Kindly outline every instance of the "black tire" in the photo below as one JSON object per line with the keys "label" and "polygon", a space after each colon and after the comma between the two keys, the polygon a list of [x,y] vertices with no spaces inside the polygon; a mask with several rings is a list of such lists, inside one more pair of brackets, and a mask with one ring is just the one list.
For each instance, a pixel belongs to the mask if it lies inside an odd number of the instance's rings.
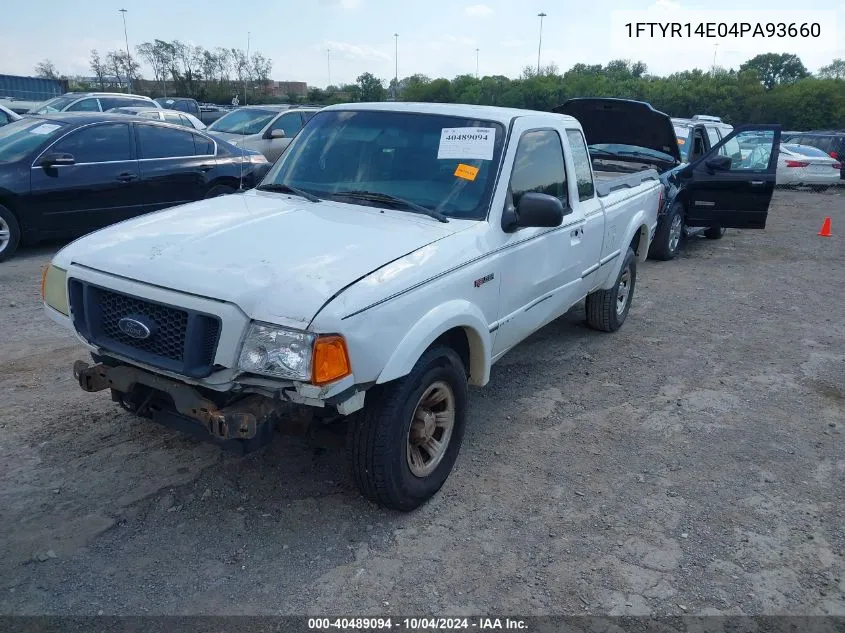
{"label": "black tire", "polygon": [[223,195],[227,195],[236,192],[236,189],[230,186],[226,185],[215,185],[209,189],[205,197],[207,199]]}
{"label": "black tire", "polygon": [[[683,238],[684,221],[683,223],[684,214],[683,205],[679,203],[673,203],[665,217],[658,228],[655,237],[649,249],[649,256],[653,259],[664,261],[672,260],[676,256],[680,249]],[[677,242],[673,244],[673,234],[672,236],[673,223],[680,222],[680,231]]]}
{"label": "black tire", "polygon": [[[438,346],[426,351],[408,375],[389,383],[372,388],[367,394],[367,402],[361,415],[350,421],[348,447],[353,477],[361,493],[368,499],[385,508],[406,512],[416,509],[436,494],[445,482],[455,463],[463,438],[466,421],[467,383],[466,371],[459,356],[450,347]],[[422,396],[432,386],[441,381],[450,387],[454,401],[455,416],[451,434],[441,460],[427,477],[418,477],[412,472],[408,462],[408,446],[412,420]]]}
{"label": "black tire", "polygon": [[[619,329],[624,322],[630,309],[636,284],[636,255],[632,249],[628,248],[627,252],[615,284],[611,289],[595,291],[586,297],[586,320],[590,328],[605,332],[613,332]],[[627,290],[624,299],[624,305],[620,311],[617,307],[620,302],[620,291],[624,286]],[[627,281],[622,281],[628,271]]]}
{"label": "black tire", "polygon": [[718,240],[722,238],[726,234],[727,230],[726,228],[718,226],[708,228],[704,233],[704,235],[707,239],[714,240]]}
{"label": "black tire", "polygon": [[[7,207],[0,205],[0,262],[4,261],[12,257],[18,248],[21,237],[20,227],[16,217]],[[5,235],[8,230],[8,236]]]}

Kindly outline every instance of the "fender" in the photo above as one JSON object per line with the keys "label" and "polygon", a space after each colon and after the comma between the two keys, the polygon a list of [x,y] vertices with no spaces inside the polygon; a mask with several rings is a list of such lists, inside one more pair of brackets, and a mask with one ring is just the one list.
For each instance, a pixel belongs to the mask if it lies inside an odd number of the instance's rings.
{"label": "fender", "polygon": [[470,385],[483,386],[489,381],[490,367],[490,358],[492,347],[489,326],[480,309],[474,304],[466,300],[455,299],[439,305],[428,312],[413,325],[392,354],[376,381],[377,384],[385,383],[408,374],[426,349],[441,335],[454,328],[463,328],[466,332],[470,350]]}
{"label": "fender", "polygon": [[606,278],[604,289],[609,289],[613,287],[621,271],[624,260],[624,256],[629,246],[638,232],[642,231],[642,227],[646,227],[640,238],[640,244],[638,260],[644,262],[647,256],[650,236],[650,229],[646,212],[644,209],[639,209],[630,220],[623,235],[624,239],[620,245],[620,256],[615,259]]}

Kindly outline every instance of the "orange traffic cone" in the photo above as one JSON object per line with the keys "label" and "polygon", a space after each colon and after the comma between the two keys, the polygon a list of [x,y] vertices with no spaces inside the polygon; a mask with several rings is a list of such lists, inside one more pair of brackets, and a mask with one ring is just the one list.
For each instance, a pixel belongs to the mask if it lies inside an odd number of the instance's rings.
{"label": "orange traffic cone", "polygon": [[821,230],[817,235],[824,237],[831,237],[831,217],[826,217],[823,223]]}

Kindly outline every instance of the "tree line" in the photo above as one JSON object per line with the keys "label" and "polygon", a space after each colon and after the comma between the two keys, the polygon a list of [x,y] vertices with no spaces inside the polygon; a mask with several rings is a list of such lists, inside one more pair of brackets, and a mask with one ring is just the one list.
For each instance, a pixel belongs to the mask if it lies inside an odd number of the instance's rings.
{"label": "tree line", "polygon": [[[479,77],[462,75],[452,79],[432,78],[419,74],[387,82],[368,72],[361,74],[354,83],[309,89],[305,102],[322,105],[337,103],[394,100],[424,102],[454,102],[534,109],[546,111],[572,97],[600,96],[636,99],[649,102],[656,108],[677,117],[687,117],[697,114],[713,114],[734,125],[749,123],[780,123],[787,129],[845,128],[845,60],[836,59],[813,75],[796,55],[770,53],[753,57],[736,69],[714,68],[710,71],[696,69],[660,76],[650,74],[645,63],[615,60],[603,65],[576,64],[563,73],[553,64],[540,69],[526,67],[517,79],[499,75]],[[218,48],[214,51],[156,40],[139,46],[139,55],[148,62],[155,76],[149,96],[161,96],[161,91],[172,85],[174,93],[226,104],[245,79],[254,89],[253,104],[274,99],[261,93],[260,86],[269,80],[272,62],[257,52],[248,61],[242,51]],[[141,77],[131,64],[121,58],[118,52],[109,52],[105,58],[106,67],[126,75]],[[297,98],[289,94],[287,101],[296,102]]]}

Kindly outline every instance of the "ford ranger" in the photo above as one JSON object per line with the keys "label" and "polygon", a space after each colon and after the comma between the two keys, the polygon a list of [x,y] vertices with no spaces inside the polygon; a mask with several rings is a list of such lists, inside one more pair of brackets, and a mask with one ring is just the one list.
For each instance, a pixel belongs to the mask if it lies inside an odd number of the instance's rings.
{"label": "ford ranger", "polygon": [[248,451],[268,441],[277,422],[307,410],[312,424],[330,424],[346,417],[353,477],[365,497],[385,507],[409,512],[440,490],[455,463],[467,423],[468,385],[487,385],[492,365],[523,339],[585,299],[588,325],[612,333],[626,321],[635,289],[638,263],[646,259],[663,190],[654,169],[628,174],[594,175],[581,125],[574,118],[552,113],[464,105],[383,103],[335,105],[316,113],[256,189],[173,208],[116,224],[75,241],[57,253],[41,279],[46,314],[75,333],[90,350],[95,364],[77,361],[73,371],[84,391],[110,390],[113,399],[134,413]]}

